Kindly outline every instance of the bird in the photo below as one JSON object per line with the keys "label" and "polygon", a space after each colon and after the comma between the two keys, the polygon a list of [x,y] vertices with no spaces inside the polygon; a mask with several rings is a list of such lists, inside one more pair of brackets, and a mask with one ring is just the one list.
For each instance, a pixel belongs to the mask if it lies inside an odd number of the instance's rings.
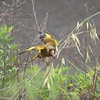
{"label": "bird", "polygon": [[54,59],[56,57],[54,56],[55,48],[50,50],[49,49],[49,53],[46,48],[43,49],[39,50],[39,52],[31,59],[32,60],[28,62],[32,62],[33,61],[37,58],[42,58],[42,61],[45,62],[46,61],[46,57],[51,57],[51,55]]}
{"label": "bird", "polygon": [[[51,35],[48,33],[46,33],[40,32],[38,38],[39,36],[39,38],[44,44],[47,48],[47,49],[49,53],[49,46],[51,46],[56,48],[57,50],[58,43],[56,39]],[[51,48],[52,47],[50,47],[50,48]]]}
{"label": "bird", "polygon": [[32,60],[28,62],[34,61],[36,58],[42,58],[43,62],[47,59],[45,58],[48,57],[52,56],[54,59],[55,56],[54,55],[56,48],[51,46],[49,46],[49,52],[46,48],[45,45],[37,45],[39,46],[34,46],[27,49],[19,53],[19,55],[24,53],[27,52],[31,52],[33,50],[38,50],[38,53],[31,59]]}
{"label": "bird", "polygon": [[54,37],[47,33],[40,33],[38,37],[39,37],[39,38],[43,43],[43,45],[39,45],[31,47],[19,53],[19,55],[22,54],[26,52],[30,52],[34,50],[38,50],[38,53],[34,56],[30,62],[35,60],[37,58],[42,58],[44,62],[47,56],[48,57],[52,56],[52,58],[55,58],[55,53],[57,49],[58,43],[56,39],[54,38],[52,38]]}

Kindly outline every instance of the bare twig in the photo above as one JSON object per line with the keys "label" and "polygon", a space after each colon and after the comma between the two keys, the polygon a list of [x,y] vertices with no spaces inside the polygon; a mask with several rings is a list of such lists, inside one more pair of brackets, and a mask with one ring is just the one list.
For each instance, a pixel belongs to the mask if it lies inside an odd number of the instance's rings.
{"label": "bare twig", "polygon": [[94,99],[91,100],[97,99],[95,100],[99,100],[99,98],[94,95],[90,92],[81,88],[84,92],[87,92],[85,93],[90,95],[88,96],[90,96]]}
{"label": "bare twig", "polygon": [[79,64],[78,63],[66,49],[65,51],[68,55],[74,62],[75,63],[83,70],[86,72],[88,72]]}
{"label": "bare twig", "polygon": [[23,23],[22,25],[22,22],[20,22],[18,23],[24,27],[24,28],[34,30],[37,28],[31,28],[27,26],[26,27]]}
{"label": "bare twig", "polygon": [[39,33],[40,29],[39,24],[37,18],[35,8],[35,7],[34,3],[35,5],[34,0],[31,0],[32,2],[33,9],[34,17],[37,27]]}
{"label": "bare twig", "polygon": [[49,11],[50,13],[50,9],[52,5],[51,3],[51,5],[44,18],[40,26],[41,27],[41,31],[42,33],[45,29],[46,31],[46,26],[48,17]]}
{"label": "bare twig", "polygon": [[22,11],[23,11],[35,21],[35,18],[31,15],[25,10],[22,8],[21,7]]}
{"label": "bare twig", "polygon": [[69,7],[74,14],[78,17],[79,17],[69,4],[67,1],[68,0],[65,0],[65,2]]}

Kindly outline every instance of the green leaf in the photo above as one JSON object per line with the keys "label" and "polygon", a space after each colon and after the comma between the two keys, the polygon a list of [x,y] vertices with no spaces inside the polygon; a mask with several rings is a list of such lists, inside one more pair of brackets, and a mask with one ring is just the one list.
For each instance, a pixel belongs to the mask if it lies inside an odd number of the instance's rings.
{"label": "green leaf", "polygon": [[6,32],[7,30],[7,26],[8,25],[4,24],[3,28]]}
{"label": "green leaf", "polygon": [[9,47],[11,50],[18,49],[17,46],[18,48],[18,44],[13,44],[9,45]]}
{"label": "green leaf", "polygon": [[11,26],[8,28],[8,32],[11,32],[14,27],[15,26]]}
{"label": "green leaf", "polygon": [[13,40],[14,40],[14,37],[10,38],[8,37],[7,39],[7,37],[3,39],[3,43],[7,44]]}
{"label": "green leaf", "polygon": [[16,62],[17,58],[17,57],[13,55],[12,57],[8,58],[6,63]]}
{"label": "green leaf", "polygon": [[2,36],[2,31],[0,29],[0,39]]}

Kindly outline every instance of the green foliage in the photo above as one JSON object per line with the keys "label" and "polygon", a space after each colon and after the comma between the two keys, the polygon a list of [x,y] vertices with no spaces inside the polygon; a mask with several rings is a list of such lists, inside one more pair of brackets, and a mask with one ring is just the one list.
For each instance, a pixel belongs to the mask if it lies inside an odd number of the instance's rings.
{"label": "green foliage", "polygon": [[[53,64],[52,62],[45,70],[34,65],[29,68],[26,68],[23,73],[23,71],[16,68],[15,64],[16,62],[18,66],[19,65],[17,61],[17,56],[15,53],[16,50],[18,50],[18,44],[13,43],[14,37],[11,37],[10,34],[14,27],[13,26],[7,27],[9,26],[3,25],[0,29],[0,100],[2,99],[9,100],[22,100],[20,99],[27,100],[80,100],[84,100],[88,99],[95,100],[93,99],[99,100],[100,96],[99,92],[100,84],[99,86],[100,80],[99,72],[100,70],[100,66],[96,66],[93,70],[92,67],[89,71],[85,70],[89,68],[87,68],[87,63],[91,61],[90,53],[93,54],[92,48],[89,44],[85,44],[85,56],[81,51],[81,42],[78,36],[79,34],[83,34],[85,32],[81,32],[81,28],[86,24],[86,31],[94,42],[96,43],[96,41],[98,37],[96,33],[96,29],[93,23],[91,23],[90,18],[91,18],[97,14],[94,14],[94,15],[86,19],[82,22],[81,23],[77,22],[77,27],[73,30],[69,36],[65,38],[64,42],[61,44],[59,52],[63,50],[62,49],[66,46],[66,40],[69,46],[73,43],[75,45],[76,49],[81,56],[81,57],[85,59],[83,63],[85,67],[81,66],[76,62],[76,64],[72,62],[76,61],[76,59],[75,59],[69,55],[72,59],[74,61],[70,61],[68,58],[65,62],[65,60],[66,59],[62,58],[62,63],[59,69],[56,65],[56,69]],[[76,73],[73,75],[71,75],[69,66],[64,66],[66,62],[66,61],[73,66]],[[21,62],[21,66],[22,64],[24,62]],[[60,52],[57,54],[59,55]],[[81,67],[82,71],[80,69]]]}
{"label": "green foliage", "polygon": [[13,83],[14,77],[14,75],[16,71],[16,66],[15,68],[14,63],[15,63],[17,59],[16,55],[12,52],[16,49],[17,45],[18,44],[11,44],[11,43],[14,39],[14,37],[10,37],[10,33],[14,27],[12,26],[9,27],[4,24],[4,26],[0,27],[0,89],[1,87],[0,92],[1,90],[0,95],[2,95],[2,96],[6,94],[5,91],[7,91],[8,87],[7,89],[6,86],[12,83]]}
{"label": "green foliage", "polygon": [[[94,71],[92,69],[89,73],[85,73],[79,72],[77,74],[73,75],[69,74],[69,68],[65,66],[63,66],[59,68],[55,68],[51,65],[49,66],[48,66],[46,70],[44,70],[36,66],[32,66],[26,70],[25,78],[23,78],[24,73],[22,72],[19,73],[19,81],[13,81],[9,83],[9,85],[4,88],[6,90],[5,93],[7,96],[11,96],[14,99],[19,99],[21,95],[21,99],[22,97],[22,93],[26,99],[27,100],[58,100],[62,99],[67,100],[73,99],[71,100],[79,100],[80,96],[80,94],[84,95],[85,97],[89,95],[90,96],[87,91],[91,91],[92,89],[93,85],[92,87]],[[99,83],[97,83],[97,89],[95,91],[95,96],[99,97],[100,96],[97,92],[97,90],[100,86],[99,87]],[[100,81],[100,79],[98,76],[98,81]],[[52,77],[51,75],[52,72]],[[49,83],[49,88],[48,86]],[[89,92],[91,93],[93,92]]]}
{"label": "green foliage", "polygon": [[[51,99],[54,100],[58,100],[59,96],[62,95],[61,90],[60,88],[64,88],[63,86],[66,82],[66,73],[68,69],[67,67],[55,68],[54,68],[50,66],[49,65],[47,69],[46,70],[45,72],[45,70],[41,70],[34,66],[30,67],[32,68],[32,73],[30,68],[29,70],[28,68],[28,73],[31,74],[32,74],[32,76],[28,84],[27,88],[28,92],[27,91],[29,99],[29,100],[33,99],[36,100],[34,99],[43,100],[47,100]],[[51,72],[52,73],[52,77],[51,74]],[[49,87],[48,85],[49,83]],[[52,72],[53,71],[53,74]]]}
{"label": "green foliage", "polygon": [[90,73],[82,74],[84,73],[78,73],[77,77],[76,81],[77,79],[78,87],[80,87],[87,90],[91,87],[92,87],[92,83],[93,73],[91,76]]}

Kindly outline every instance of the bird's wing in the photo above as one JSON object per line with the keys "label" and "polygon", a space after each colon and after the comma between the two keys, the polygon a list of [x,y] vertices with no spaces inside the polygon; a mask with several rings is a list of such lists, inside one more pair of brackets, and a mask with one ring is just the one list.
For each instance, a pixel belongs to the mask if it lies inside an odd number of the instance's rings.
{"label": "bird's wing", "polygon": [[46,48],[45,45],[37,45],[39,46],[35,46],[35,50],[41,50]]}
{"label": "bird's wing", "polygon": [[26,52],[31,52],[33,50],[40,50],[45,49],[45,46],[43,45],[37,45],[39,46],[30,47],[30,48],[23,51],[19,53],[19,55]]}

